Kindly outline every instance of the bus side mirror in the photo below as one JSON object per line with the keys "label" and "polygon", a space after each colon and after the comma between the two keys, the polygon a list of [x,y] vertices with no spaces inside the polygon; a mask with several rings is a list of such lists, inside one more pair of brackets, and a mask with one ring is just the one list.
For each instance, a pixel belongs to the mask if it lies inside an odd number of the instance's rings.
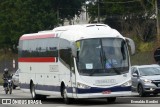
{"label": "bus side mirror", "polygon": [[72,56],[73,55],[75,57],[77,57],[77,50],[76,43],[74,41],[71,45]]}
{"label": "bus side mirror", "polygon": [[126,38],[126,40],[131,49],[131,55],[134,55],[135,53],[135,44],[133,40],[129,38]]}

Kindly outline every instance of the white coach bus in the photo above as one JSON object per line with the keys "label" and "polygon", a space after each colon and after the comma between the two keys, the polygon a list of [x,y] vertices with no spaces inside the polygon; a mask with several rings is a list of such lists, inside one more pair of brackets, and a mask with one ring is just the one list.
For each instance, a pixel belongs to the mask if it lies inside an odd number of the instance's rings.
{"label": "white coach bus", "polygon": [[[131,95],[131,83],[130,66],[131,68],[129,53],[134,54],[135,50],[135,46],[133,41],[131,39],[123,37],[117,30],[111,28],[107,25],[103,24],[87,24],[83,25],[74,25],[68,26],[58,27],[50,31],[47,31],[30,34],[25,34],[20,37],[19,44],[19,66],[20,72],[19,76],[20,86],[22,90],[26,91],[31,92],[32,98],[39,98],[46,97],[52,95],[64,98],[65,103],[69,103],[73,97],[74,99],[87,98],[106,98],[109,102],[114,102],[118,96],[126,96]],[[130,46],[131,52],[128,51],[128,46]]]}

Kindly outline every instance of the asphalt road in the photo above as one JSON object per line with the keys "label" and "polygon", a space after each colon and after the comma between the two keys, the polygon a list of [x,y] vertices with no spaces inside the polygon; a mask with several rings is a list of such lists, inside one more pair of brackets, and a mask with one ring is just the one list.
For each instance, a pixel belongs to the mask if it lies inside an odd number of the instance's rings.
{"label": "asphalt road", "polygon": [[[134,92],[133,96],[129,97],[118,97],[115,103],[113,104],[109,104],[106,99],[88,99],[78,100],[74,100],[73,103],[68,105],[64,104],[62,99],[61,98],[57,98],[53,96],[50,97],[43,101],[42,100],[42,105],[32,105],[32,107],[118,107],[116,106],[121,107],[160,107],[160,95],[156,97],[150,96],[152,97],[139,98],[137,94],[135,93]],[[4,88],[0,86],[0,100],[4,99],[13,98],[12,100],[14,99],[19,100],[18,98],[22,99],[23,98],[31,98],[31,97],[30,93],[25,93],[18,88],[15,90],[13,90],[13,94],[9,95],[10,94],[6,95],[3,89]],[[6,105],[0,104],[0,107],[30,107],[30,105]],[[139,104],[135,103],[135,101],[140,101]],[[148,102],[149,100],[150,104],[146,103],[146,101]]]}

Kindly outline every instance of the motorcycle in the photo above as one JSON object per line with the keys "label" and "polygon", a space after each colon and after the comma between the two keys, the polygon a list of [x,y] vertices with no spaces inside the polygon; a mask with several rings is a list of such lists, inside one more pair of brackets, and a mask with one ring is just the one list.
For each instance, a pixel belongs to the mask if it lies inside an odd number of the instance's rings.
{"label": "motorcycle", "polygon": [[4,81],[5,79],[5,84],[4,89],[6,94],[8,94],[9,91],[9,94],[12,94],[12,79],[9,79],[5,78]]}

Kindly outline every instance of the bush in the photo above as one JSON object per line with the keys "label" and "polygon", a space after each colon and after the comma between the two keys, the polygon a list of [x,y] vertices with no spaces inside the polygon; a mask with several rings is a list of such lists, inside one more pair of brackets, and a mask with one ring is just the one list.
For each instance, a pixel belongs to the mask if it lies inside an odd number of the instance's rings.
{"label": "bush", "polygon": [[137,52],[135,55],[131,56],[131,65],[141,65],[154,64],[156,63],[154,59],[153,53],[154,55],[153,51],[146,51],[144,52]]}
{"label": "bush", "polygon": [[140,52],[147,52],[145,51],[149,52],[147,51],[153,51],[154,47],[154,46],[153,42],[140,42],[138,49]]}

